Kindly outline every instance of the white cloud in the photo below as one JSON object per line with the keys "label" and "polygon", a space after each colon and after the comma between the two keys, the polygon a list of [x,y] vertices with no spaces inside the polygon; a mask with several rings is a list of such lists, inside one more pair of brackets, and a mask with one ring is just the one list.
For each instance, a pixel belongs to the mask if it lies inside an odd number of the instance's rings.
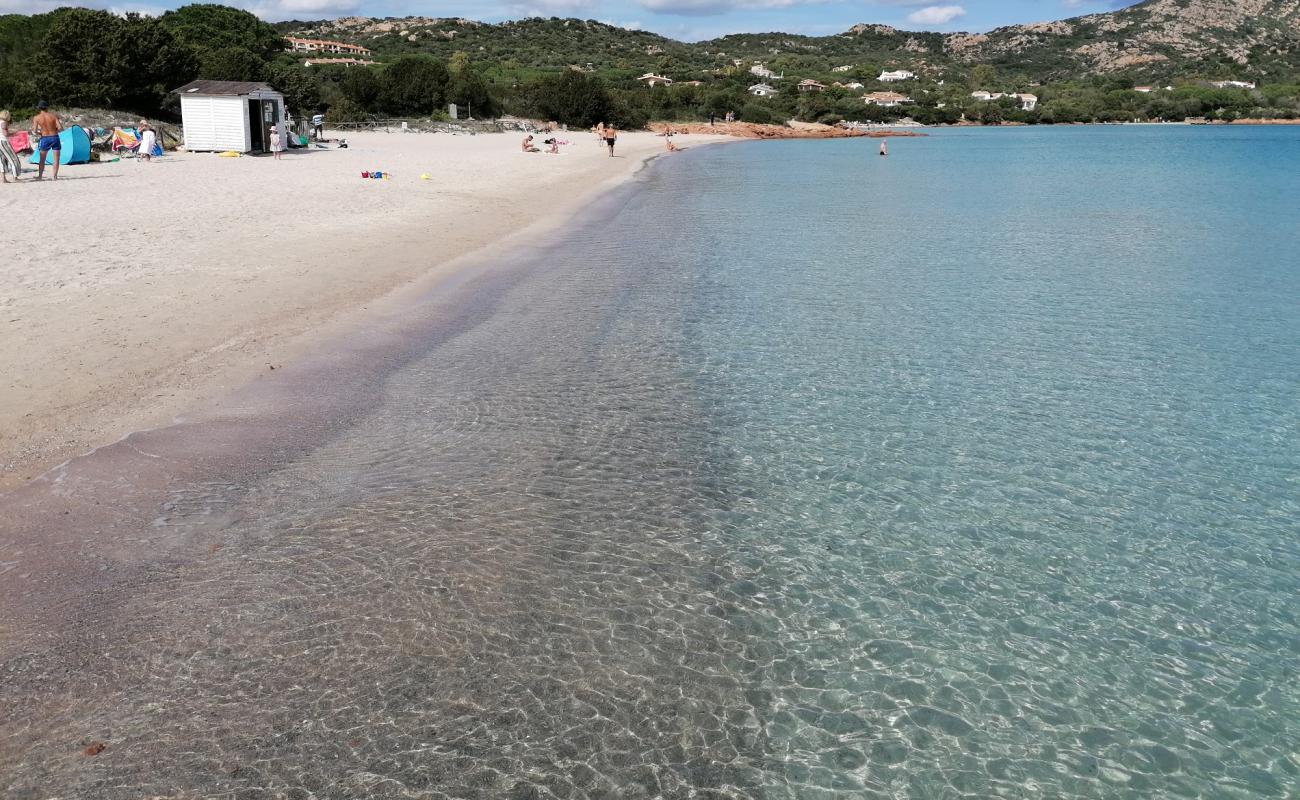
{"label": "white cloud", "polygon": [[553,16],[566,17],[583,16],[597,5],[596,0],[507,0],[505,7],[510,13],[524,17],[531,17],[536,16],[549,17]]}
{"label": "white cloud", "polygon": [[311,19],[329,18],[355,13],[360,6],[360,0],[255,0],[232,3],[266,20]]}
{"label": "white cloud", "polygon": [[691,16],[705,16],[718,15],[740,10],[756,10],[789,8],[794,6],[819,4],[835,0],[638,0],[641,6],[655,13]]}
{"label": "white cloud", "polygon": [[1075,9],[1087,4],[1089,0],[1061,0],[1061,5],[1067,9]]}
{"label": "white cloud", "polygon": [[962,6],[951,5],[947,6],[928,6],[906,16],[908,22],[920,25],[942,25],[967,14]]}

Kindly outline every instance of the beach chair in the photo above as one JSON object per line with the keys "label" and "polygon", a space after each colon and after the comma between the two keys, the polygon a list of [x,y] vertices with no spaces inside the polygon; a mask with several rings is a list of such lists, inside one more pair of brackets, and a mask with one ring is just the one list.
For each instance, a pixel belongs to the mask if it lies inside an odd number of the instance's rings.
{"label": "beach chair", "polygon": [[138,154],[140,143],[138,132],[134,129],[126,129],[118,127],[113,129],[110,148],[112,152],[119,155],[132,154]]}

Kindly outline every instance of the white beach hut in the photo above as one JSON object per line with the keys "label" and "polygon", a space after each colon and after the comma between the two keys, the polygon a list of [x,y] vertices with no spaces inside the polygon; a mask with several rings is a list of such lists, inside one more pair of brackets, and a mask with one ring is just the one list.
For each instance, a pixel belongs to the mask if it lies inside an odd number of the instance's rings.
{"label": "white beach hut", "polygon": [[283,140],[286,133],[283,95],[262,82],[249,82],[196,80],[173,91],[180,96],[185,149],[192,151],[220,151],[259,152],[270,150],[269,132],[276,127]]}

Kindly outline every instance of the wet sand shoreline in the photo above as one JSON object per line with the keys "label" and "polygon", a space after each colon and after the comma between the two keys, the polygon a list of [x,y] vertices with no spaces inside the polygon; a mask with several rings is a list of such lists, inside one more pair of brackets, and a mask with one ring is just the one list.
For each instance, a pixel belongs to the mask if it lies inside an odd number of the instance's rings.
{"label": "wet sand shoreline", "polygon": [[[456,259],[565,222],[583,205],[636,172],[645,160],[663,153],[663,139],[646,132],[620,136],[619,158],[609,159],[587,132],[572,132],[559,156],[520,153],[514,137],[368,133],[349,136],[350,148],[289,153],[281,163],[264,158],[223,159],[210,154],[175,154],[154,165],[127,161],[67,167],[57,182],[27,183],[0,194],[0,209],[21,218],[40,209],[60,208],[59,226],[15,225],[14,255],[0,272],[0,313],[7,346],[0,357],[0,492],[17,486],[55,465],[136,431],[169,424],[180,414],[286,364],[351,315],[403,286],[415,286]],[[395,174],[391,181],[362,180],[359,171],[381,167]],[[681,142],[687,146],[724,138],[698,136]]]}

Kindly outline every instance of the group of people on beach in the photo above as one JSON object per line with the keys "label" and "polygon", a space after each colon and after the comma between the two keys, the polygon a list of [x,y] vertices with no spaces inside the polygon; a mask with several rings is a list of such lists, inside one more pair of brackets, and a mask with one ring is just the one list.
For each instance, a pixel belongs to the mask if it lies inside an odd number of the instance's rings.
{"label": "group of people on beach", "polygon": [[[522,142],[521,148],[523,152],[529,153],[542,152],[534,143],[534,136],[531,134],[527,134]],[[548,145],[548,154],[559,154],[559,146],[560,142],[558,138],[553,136],[544,140],[542,143]]]}
{"label": "group of people on beach", "polygon": [[[48,158],[52,171],[52,179],[57,181],[62,153],[61,135],[64,129],[57,115],[50,111],[47,102],[43,100],[37,103],[38,114],[33,118],[30,135],[36,138],[37,161],[38,167],[36,180],[43,180]],[[15,182],[20,181],[23,169],[20,159],[9,141],[12,113],[7,110],[0,110],[0,178],[6,183],[13,177]],[[157,143],[157,133],[149,121],[141,119],[137,127],[140,132],[138,151],[139,158],[145,162],[151,162]]]}
{"label": "group of people on beach", "polygon": [[[38,113],[33,120],[31,135],[37,137],[37,149],[39,153],[37,180],[43,180],[47,156],[52,153],[50,159],[52,166],[52,178],[57,180],[60,163],[62,126],[56,115],[49,111],[47,103],[43,100],[38,103]],[[21,162],[9,141],[12,114],[7,110],[2,110],[0,114],[0,176],[6,184],[11,174],[16,182],[21,179],[22,167]]]}
{"label": "group of people on beach", "polygon": [[611,125],[607,125],[602,120],[594,129],[599,146],[604,146],[608,147],[608,153],[610,157],[614,157],[614,150],[618,134],[617,129]]}

